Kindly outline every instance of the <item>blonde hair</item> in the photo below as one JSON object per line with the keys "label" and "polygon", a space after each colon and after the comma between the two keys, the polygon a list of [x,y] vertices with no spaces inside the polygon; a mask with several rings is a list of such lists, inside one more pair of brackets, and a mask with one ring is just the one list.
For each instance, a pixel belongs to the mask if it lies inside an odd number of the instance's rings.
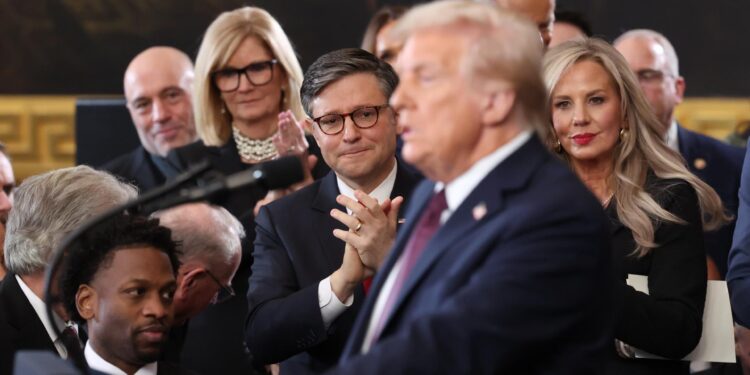
{"label": "blonde hair", "polygon": [[[410,35],[424,29],[444,27],[457,27],[462,35],[475,36],[462,65],[467,77],[475,87],[485,85],[510,84],[516,95],[515,109],[519,111],[523,118],[522,125],[530,125],[535,131],[542,131],[546,121],[546,90],[540,75],[543,45],[536,27],[525,19],[492,4],[451,0],[442,0],[415,6],[398,20],[389,35],[392,39],[402,45]],[[515,42],[509,44],[509,38]]]}
{"label": "blonde hair", "polygon": [[[604,41],[596,38],[588,38],[564,43],[549,50],[544,57],[543,68],[544,78],[550,97],[563,74],[580,61],[594,61],[607,71],[620,97],[620,105],[625,128],[628,133],[615,147],[613,161],[613,172],[609,182],[614,194],[618,218],[632,233],[637,246],[633,253],[641,258],[659,245],[654,242],[655,224],[661,221],[684,223],[682,219],[662,208],[644,188],[648,171],[652,171],[660,179],[683,179],[696,191],[705,230],[714,230],[731,219],[724,211],[721,200],[715,191],[688,170],[680,154],[668,147],[661,137],[660,124],[640,88],[637,80],[624,59],[614,48]],[[555,144],[557,139],[552,125],[546,127],[546,139],[549,145]],[[569,156],[562,150],[562,157],[569,161]]]}
{"label": "blonde hair", "polygon": [[302,71],[291,43],[279,24],[269,13],[262,9],[250,6],[223,13],[218,16],[206,31],[196,59],[193,106],[197,133],[204,143],[209,146],[221,146],[227,142],[231,134],[231,117],[222,112],[223,104],[220,93],[213,83],[211,77],[212,72],[226,65],[241,43],[248,37],[257,37],[267,46],[274,57],[278,60],[286,75],[287,79],[281,110],[291,110],[298,119],[304,115],[300,101],[299,90],[303,77]]}

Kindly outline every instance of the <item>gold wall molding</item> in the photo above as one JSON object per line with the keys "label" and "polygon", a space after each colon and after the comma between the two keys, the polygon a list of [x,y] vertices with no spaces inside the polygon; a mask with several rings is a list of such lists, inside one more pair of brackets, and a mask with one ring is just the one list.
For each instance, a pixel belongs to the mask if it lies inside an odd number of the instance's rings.
{"label": "gold wall molding", "polygon": [[[12,159],[14,171],[18,182],[32,175],[59,168],[73,166],[75,162],[75,96],[0,96],[0,141],[5,142]],[[750,98],[689,98],[676,109],[676,117],[681,124],[690,129],[721,139],[726,138],[739,123],[750,123]]]}

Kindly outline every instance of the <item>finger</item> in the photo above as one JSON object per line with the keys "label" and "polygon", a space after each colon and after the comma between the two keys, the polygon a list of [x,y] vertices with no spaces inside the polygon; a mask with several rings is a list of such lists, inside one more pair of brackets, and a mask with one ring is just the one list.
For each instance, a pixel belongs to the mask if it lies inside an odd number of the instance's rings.
{"label": "finger", "polygon": [[398,217],[400,209],[405,199],[401,196],[397,196],[397,197],[393,199],[391,203],[390,210],[388,213],[388,221],[391,226],[395,229],[397,225]]}
{"label": "finger", "polygon": [[333,229],[333,236],[339,239],[352,246],[357,252],[359,254],[363,251],[359,248],[361,248],[366,245],[365,241],[356,233],[351,231],[347,231],[339,229]]}
{"label": "finger", "polygon": [[368,211],[366,207],[362,205],[359,201],[352,199],[342,194],[337,196],[336,201],[350,210],[354,216],[356,216],[360,221],[365,222],[372,219],[372,215]]}
{"label": "finger", "polygon": [[377,208],[379,208],[379,204],[377,200],[371,197],[365,193],[359,190],[354,190],[354,194],[358,201],[369,210],[373,211]]}
{"label": "finger", "polygon": [[337,209],[333,209],[330,214],[333,218],[337,220],[346,226],[353,231],[359,226],[361,225],[361,221],[357,218],[347,214]]}
{"label": "finger", "polygon": [[308,155],[307,158],[307,165],[309,170],[312,171],[317,163],[318,161],[318,157],[315,155]]}

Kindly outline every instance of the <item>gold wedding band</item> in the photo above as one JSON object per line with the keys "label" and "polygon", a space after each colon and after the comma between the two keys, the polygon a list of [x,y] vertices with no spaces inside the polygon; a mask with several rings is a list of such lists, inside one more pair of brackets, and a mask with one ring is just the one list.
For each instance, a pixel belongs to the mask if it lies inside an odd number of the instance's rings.
{"label": "gold wedding band", "polygon": [[358,232],[361,228],[362,227],[362,223],[363,222],[359,221],[357,226],[358,227],[354,228],[354,232]]}

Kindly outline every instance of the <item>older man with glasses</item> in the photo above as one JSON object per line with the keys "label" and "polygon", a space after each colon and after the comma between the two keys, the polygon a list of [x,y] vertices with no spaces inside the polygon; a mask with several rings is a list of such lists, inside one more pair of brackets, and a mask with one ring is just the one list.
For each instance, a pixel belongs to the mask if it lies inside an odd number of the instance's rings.
{"label": "older man with glasses", "polygon": [[245,235],[243,227],[238,220],[223,208],[202,203],[195,203],[175,207],[167,210],[158,212],[154,215],[160,219],[160,223],[171,230],[173,239],[179,243],[178,257],[180,264],[176,277],[177,285],[174,298],[174,326],[165,356],[167,360],[178,361],[187,333],[212,328],[201,326],[192,328],[188,326],[189,319],[195,317],[210,305],[224,302],[235,295],[231,282],[240,264],[241,258],[241,241]]}
{"label": "older man with glasses", "polygon": [[308,117],[306,125],[320,148],[323,159],[332,171],[327,176],[292,194],[263,207],[256,219],[256,237],[248,297],[250,313],[246,329],[246,342],[257,363],[266,365],[281,362],[281,373],[322,372],[337,362],[369,285],[366,280],[376,271],[391,248],[395,236],[399,208],[418,180],[396,157],[396,114],[387,103],[399,80],[391,66],[365,51],[358,49],[343,49],[323,55],[309,67],[301,89],[302,103]]}

